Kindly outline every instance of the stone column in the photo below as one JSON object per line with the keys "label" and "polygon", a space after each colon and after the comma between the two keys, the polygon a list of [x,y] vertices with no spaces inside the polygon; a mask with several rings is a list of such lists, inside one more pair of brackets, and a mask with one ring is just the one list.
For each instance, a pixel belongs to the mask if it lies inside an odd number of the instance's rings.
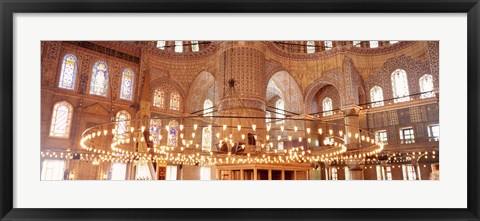
{"label": "stone column", "polygon": [[[355,134],[359,132],[358,128],[360,128],[359,111],[360,113],[361,107],[359,106],[348,106],[350,107],[345,107],[342,111],[344,112],[345,116],[344,121],[346,126],[345,130],[347,147],[350,149],[358,149],[358,138],[355,138]],[[348,134],[350,133],[352,134],[349,138]]]}

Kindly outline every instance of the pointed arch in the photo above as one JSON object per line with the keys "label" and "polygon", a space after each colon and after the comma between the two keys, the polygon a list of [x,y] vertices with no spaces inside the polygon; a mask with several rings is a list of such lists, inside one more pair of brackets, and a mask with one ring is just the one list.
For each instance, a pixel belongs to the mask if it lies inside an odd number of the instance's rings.
{"label": "pointed arch", "polygon": [[301,89],[296,80],[292,76],[289,72],[285,71],[278,71],[268,78],[266,90],[267,99],[271,98],[275,94],[282,98],[284,102],[284,106],[285,110],[297,113],[302,113],[303,101],[303,94]]}
{"label": "pointed arch", "polygon": [[107,97],[108,92],[109,76],[107,64],[103,61],[99,61],[94,64],[92,71],[90,87],[90,94],[95,95]]}
{"label": "pointed arch", "polygon": [[[197,75],[188,89],[188,94],[184,106],[187,112],[192,113],[204,109],[203,107],[205,99],[208,97],[209,91],[213,86],[214,88],[215,80],[214,76],[212,73],[205,71],[201,71]],[[219,91],[218,86],[211,99],[212,103],[215,104],[214,96],[217,97]]]}
{"label": "pointed arch", "polygon": [[120,98],[123,99],[128,100],[132,100],[133,89],[134,81],[134,72],[130,69],[125,69],[122,74],[122,81],[120,93]]}
{"label": "pointed arch", "polygon": [[429,74],[424,74],[419,80],[420,92],[422,93],[420,96],[421,99],[435,97],[435,93],[433,92],[434,88],[433,80],[433,76]]}
{"label": "pointed arch", "polygon": [[323,116],[329,116],[333,115],[333,106],[332,99],[328,97],[327,97],[323,99],[322,104]]}
{"label": "pointed arch", "polygon": [[73,106],[69,103],[66,101],[61,101],[54,104],[53,109],[51,121],[50,134],[50,136],[54,137],[63,138],[68,138],[70,133],[71,124],[73,112]]}
{"label": "pointed arch", "polygon": [[64,56],[62,64],[61,73],[60,72],[59,88],[67,89],[70,90],[74,90],[75,88],[76,77],[77,71],[77,59],[75,55],[71,54],[68,54]]}
{"label": "pointed arch", "polygon": [[170,95],[170,102],[169,106],[170,110],[176,110],[176,111],[180,110],[181,99],[179,93],[175,91],[173,91]]}
{"label": "pointed arch", "polygon": [[121,139],[125,139],[127,134],[130,127],[130,124],[131,116],[127,111],[123,110],[120,111],[116,113],[116,132],[114,139],[115,140]]}
{"label": "pointed arch", "polygon": [[153,105],[154,107],[165,108],[165,91],[160,88],[156,88],[153,95]]}
{"label": "pointed arch", "polygon": [[384,106],[384,99],[383,92],[382,88],[378,86],[375,86],[371,88],[370,93],[370,98],[371,106],[373,107],[377,107]]}
{"label": "pointed arch", "polygon": [[395,104],[396,103],[400,102],[409,101],[410,100],[409,93],[408,83],[407,74],[405,70],[401,69],[397,69],[391,74],[392,90]]}

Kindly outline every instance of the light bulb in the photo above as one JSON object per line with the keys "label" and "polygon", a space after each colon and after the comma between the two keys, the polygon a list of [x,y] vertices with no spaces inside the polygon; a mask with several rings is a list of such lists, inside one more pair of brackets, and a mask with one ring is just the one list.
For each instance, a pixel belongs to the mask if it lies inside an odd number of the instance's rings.
{"label": "light bulb", "polygon": [[180,131],[183,131],[184,125],[180,125],[179,128],[180,126]]}
{"label": "light bulb", "polygon": [[245,138],[245,134],[242,134],[241,137],[243,141]]}
{"label": "light bulb", "polygon": [[237,130],[240,131],[241,129],[241,125],[237,125]]}
{"label": "light bulb", "polygon": [[270,137],[270,135],[266,135],[266,140],[268,141]]}
{"label": "light bulb", "polygon": [[168,132],[170,130],[170,126],[167,125],[165,128]]}
{"label": "light bulb", "polygon": [[192,133],[192,138],[195,138],[195,133]]}
{"label": "light bulb", "polygon": [[134,127],[131,127],[130,130],[133,134],[134,131]]}
{"label": "light bulb", "polygon": [[256,125],[254,123],[252,126],[253,131],[257,130],[256,129]]}
{"label": "light bulb", "polygon": [[333,130],[331,129],[329,129],[329,134],[332,135],[333,134]]}
{"label": "light bulb", "polygon": [[269,125],[268,123],[266,128],[267,130],[268,133],[270,131],[271,127],[270,123]]}
{"label": "light bulb", "polygon": [[194,126],[194,130],[197,130],[198,126],[197,124],[194,124],[193,128]]}
{"label": "light bulb", "polygon": [[311,138],[308,138],[308,143],[311,143]]}
{"label": "light bulb", "polygon": [[229,134],[229,138],[232,139],[233,135],[234,134]]}
{"label": "light bulb", "polygon": [[280,127],[282,132],[284,131],[284,126],[283,125]]}
{"label": "light bulb", "polygon": [[221,133],[216,133],[217,140],[218,138],[219,140],[220,134]]}
{"label": "light bulb", "polygon": [[343,131],[339,131],[340,138],[342,135],[343,137]]}
{"label": "light bulb", "polygon": [[212,125],[208,125],[209,130],[212,130]]}
{"label": "light bulb", "polygon": [[292,136],[288,136],[288,140],[291,141],[292,141]]}
{"label": "light bulb", "polygon": [[309,133],[310,135],[311,130],[312,129],[308,128],[306,130],[308,135]]}
{"label": "light bulb", "polygon": [[299,137],[298,141],[299,139],[299,142],[302,142],[302,137]]}
{"label": "light bulb", "polygon": [[181,140],[182,139],[184,138],[184,134],[182,132],[180,135]]}
{"label": "light bulb", "polygon": [[322,134],[322,129],[320,127],[318,130],[319,135],[320,134]]}
{"label": "light bulb", "polygon": [[277,138],[277,139],[279,142],[281,138],[280,134]]}
{"label": "light bulb", "polygon": [[225,131],[227,129],[227,125],[223,125],[223,130]]}
{"label": "light bulb", "polygon": [[294,130],[296,133],[298,129],[297,126],[294,126]]}
{"label": "light bulb", "polygon": [[[161,135],[158,136],[160,141],[162,139],[162,135]],[[128,139],[127,140],[128,142]]]}

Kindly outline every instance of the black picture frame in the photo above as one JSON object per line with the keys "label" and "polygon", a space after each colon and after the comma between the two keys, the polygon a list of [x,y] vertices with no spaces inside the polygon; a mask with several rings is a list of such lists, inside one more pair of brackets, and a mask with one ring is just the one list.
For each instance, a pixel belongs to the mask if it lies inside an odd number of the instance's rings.
{"label": "black picture frame", "polygon": [[[413,0],[409,1],[387,0],[382,1],[374,0],[304,0],[300,1],[288,0],[229,1],[211,0],[146,0],[142,1],[128,0],[95,0],[91,1],[39,0],[0,0],[1,19],[0,64],[1,70],[0,81],[2,85],[0,92],[0,105],[2,109],[0,121],[1,128],[0,137],[0,184],[1,188],[0,199],[0,220],[164,220],[248,220],[353,220],[479,220],[479,150],[480,138],[478,129],[480,122],[478,115],[480,102],[479,59],[479,19],[480,5],[478,0]],[[466,209],[21,209],[13,208],[13,127],[13,111],[13,13],[82,13],[80,12],[99,13],[126,13],[130,12],[141,13],[204,12],[217,13],[221,12],[238,13],[276,13],[280,12],[313,13],[460,13],[468,13],[468,132],[468,200]]]}

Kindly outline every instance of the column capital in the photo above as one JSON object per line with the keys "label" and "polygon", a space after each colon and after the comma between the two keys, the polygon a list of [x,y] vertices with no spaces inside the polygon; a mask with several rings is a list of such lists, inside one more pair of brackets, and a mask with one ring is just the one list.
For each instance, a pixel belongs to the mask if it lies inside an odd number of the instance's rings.
{"label": "column capital", "polygon": [[360,111],[361,109],[362,111],[362,107],[355,105],[350,105],[346,106],[342,108],[342,112],[343,112],[345,116],[358,116]]}

